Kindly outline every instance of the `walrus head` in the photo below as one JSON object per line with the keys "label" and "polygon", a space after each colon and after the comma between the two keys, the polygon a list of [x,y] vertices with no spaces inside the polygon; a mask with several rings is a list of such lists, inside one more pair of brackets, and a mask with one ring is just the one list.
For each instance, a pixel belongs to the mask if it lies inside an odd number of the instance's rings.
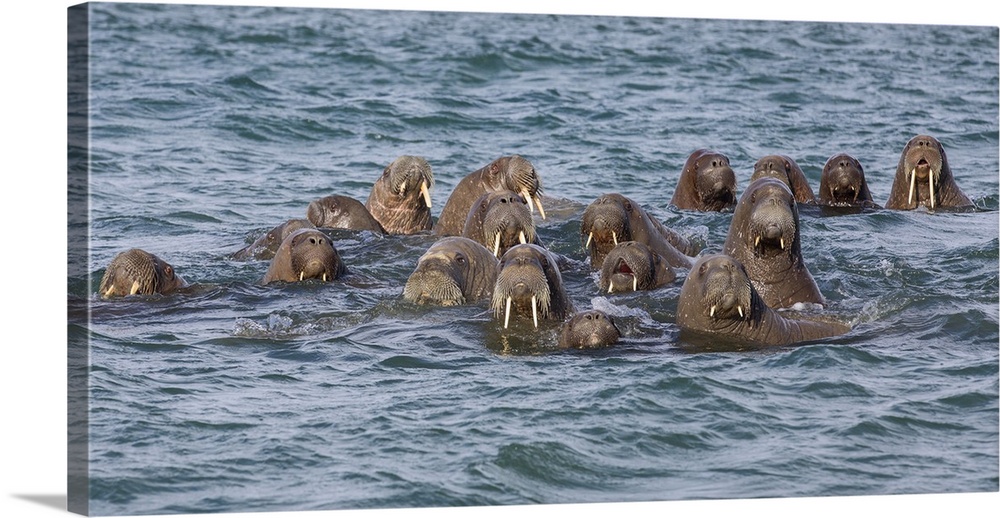
{"label": "walrus head", "polygon": [[429,163],[421,157],[405,155],[397,158],[385,168],[381,178],[387,185],[391,193],[401,199],[415,200],[423,203],[427,208],[431,208],[430,190],[434,184],[433,175]]}
{"label": "walrus head", "polygon": [[690,318],[709,322],[709,328],[723,328],[746,323],[752,328],[762,317],[765,306],[753,287],[743,265],[731,257],[721,254],[703,256],[698,260],[685,280],[680,297],[687,302],[694,302],[699,315],[683,315],[679,305],[678,322],[679,326]]}
{"label": "walrus head", "polygon": [[677,275],[660,255],[653,252],[645,244],[635,241],[628,241],[617,244],[605,257],[601,271],[600,281],[601,289],[609,293],[616,291],[628,291],[649,290],[675,279]]}
{"label": "walrus head", "polygon": [[[752,183],[744,194],[748,211],[744,238],[757,257],[773,257],[783,254],[797,255],[799,244],[798,213],[793,195],[786,185],[780,181],[768,178],[762,178]],[[741,198],[741,204],[745,202]]]}
{"label": "walrus head", "polygon": [[513,155],[496,160],[490,164],[485,178],[487,183],[491,186],[493,191],[508,190],[518,193],[524,198],[531,213],[537,207],[542,218],[545,219],[545,213],[541,201],[542,188],[539,177],[533,165],[529,161],[518,155]]}
{"label": "walrus head", "polygon": [[[418,259],[417,266],[406,282],[403,293],[404,299],[417,304],[437,304],[447,306],[467,303],[466,293],[470,288],[466,285],[471,277],[472,263],[475,259],[469,256],[456,246],[437,246],[443,243],[439,241]],[[461,238],[451,237],[445,240],[456,240]]]}
{"label": "walrus head", "polygon": [[514,191],[504,190],[497,192],[492,192],[482,195],[473,206],[463,230],[463,236],[476,240],[493,252],[494,256],[499,257],[515,244],[536,243],[537,239],[535,226],[525,199]]}
{"label": "walrus head", "polygon": [[852,206],[871,199],[866,182],[863,169],[859,161],[851,155],[843,153],[832,156],[826,163],[821,176],[820,195],[820,200],[828,204]]}
{"label": "walrus head", "polygon": [[336,228],[358,230],[367,230],[384,233],[382,226],[371,215],[362,203],[348,196],[336,195],[330,195],[311,202],[307,208],[307,218],[315,227],[328,228]]}
{"label": "walrus head", "polygon": [[577,314],[563,324],[560,332],[558,344],[560,348],[591,349],[605,348],[617,342],[621,338],[621,333],[612,318],[600,310],[591,310]]}
{"label": "walrus head", "polygon": [[302,228],[316,228],[309,220],[299,218],[289,220],[276,226],[260,237],[250,245],[232,254],[231,257],[237,260],[243,260],[252,257],[259,259],[271,259],[284,239],[293,232]]}
{"label": "walrus head", "polygon": [[295,282],[310,279],[318,279],[325,282],[335,279],[346,273],[346,268],[328,236],[319,230],[311,229],[299,229],[285,238],[272,261],[263,281],[264,284],[275,281]]}
{"label": "walrus head", "polygon": [[187,285],[185,281],[175,272],[172,266],[155,255],[140,249],[130,249],[115,256],[107,268],[101,281],[99,289],[101,297],[106,299],[114,296],[162,294],[168,294]]}
{"label": "walrus head", "polygon": [[950,170],[947,166],[947,160],[942,146],[938,140],[928,135],[917,135],[910,140],[904,148],[897,171],[897,176],[901,170],[904,175],[904,179],[909,185],[907,206],[916,203],[916,205],[924,204],[933,210],[937,203],[936,190],[941,181],[943,174],[947,174]]}
{"label": "walrus head", "polygon": [[602,266],[605,257],[610,250],[622,242],[633,240],[630,225],[631,213],[636,209],[632,200],[617,193],[609,193],[600,197],[589,205],[585,210],[582,217],[581,232],[581,238],[591,257],[591,267],[596,270]]}
{"label": "walrus head", "polygon": [[719,153],[703,150],[704,152],[698,156],[692,165],[695,182],[695,189],[702,203],[703,210],[720,211],[736,204],[736,176],[730,165],[728,157]]}
{"label": "walrus head", "polygon": [[564,297],[561,277],[553,257],[542,247],[531,244],[519,244],[509,249],[500,260],[490,306],[498,319],[503,314],[505,329],[508,325],[512,308],[519,314],[526,315],[530,312],[536,329],[540,318],[562,318],[568,301],[560,300]]}

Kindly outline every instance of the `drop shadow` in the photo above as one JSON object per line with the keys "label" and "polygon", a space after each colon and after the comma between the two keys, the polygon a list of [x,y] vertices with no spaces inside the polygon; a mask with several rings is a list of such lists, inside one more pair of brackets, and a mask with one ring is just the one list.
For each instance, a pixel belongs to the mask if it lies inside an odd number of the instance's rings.
{"label": "drop shadow", "polygon": [[64,494],[12,494],[13,497],[38,504],[48,507],[63,511],[67,511],[67,496]]}

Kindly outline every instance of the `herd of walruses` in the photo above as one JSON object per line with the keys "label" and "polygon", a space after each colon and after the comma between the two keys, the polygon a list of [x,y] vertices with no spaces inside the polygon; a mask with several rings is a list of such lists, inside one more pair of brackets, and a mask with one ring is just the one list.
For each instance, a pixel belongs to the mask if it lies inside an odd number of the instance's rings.
{"label": "herd of walruses", "polygon": [[[844,152],[830,157],[823,169],[817,196],[793,158],[774,154],[757,160],[748,186],[737,199],[735,174],[725,155],[704,148],[691,153],[680,174],[670,203],[679,210],[732,212],[733,216],[721,254],[705,254],[686,237],[664,225],[633,200],[619,193],[604,194],[587,206],[582,216],[580,241],[588,253],[591,272],[600,272],[599,289],[605,293],[653,290],[683,279],[675,319],[681,333],[754,345],[783,345],[841,335],[851,330],[849,325],[827,318],[799,315],[781,310],[823,307],[825,300],[802,257],[798,206],[805,204],[862,210],[963,209],[975,207],[955,182],[941,143],[930,135],[916,135],[902,149],[888,200],[881,207],[873,201],[860,161]],[[545,218],[540,178],[532,164],[520,155],[503,156],[460,180],[436,220],[432,219],[430,194],[434,181],[429,163],[421,157],[401,156],[386,167],[364,204],[347,196],[328,196],[309,203],[305,218],[285,221],[230,257],[234,260],[270,260],[262,285],[274,282],[333,281],[349,271],[324,228],[363,230],[389,235],[428,233],[436,239],[417,262],[402,291],[403,300],[424,305],[487,304],[506,329],[512,316],[537,328],[539,320],[559,322],[558,348],[603,348],[618,342],[622,335],[610,316],[598,310],[576,311],[564,287],[560,271],[566,259],[548,250],[538,239],[533,215]],[[99,287],[99,297],[167,294],[189,285],[164,259],[143,250],[132,249],[118,254],[107,266]]]}

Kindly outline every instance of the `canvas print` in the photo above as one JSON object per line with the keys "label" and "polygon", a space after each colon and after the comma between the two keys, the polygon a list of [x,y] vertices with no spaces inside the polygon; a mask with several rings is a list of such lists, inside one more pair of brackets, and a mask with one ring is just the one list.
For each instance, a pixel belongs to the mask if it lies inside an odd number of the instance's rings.
{"label": "canvas print", "polygon": [[998,492],[998,174],[998,27],[97,2],[70,7],[68,19],[69,297],[69,508],[84,515],[128,515],[990,492]]}

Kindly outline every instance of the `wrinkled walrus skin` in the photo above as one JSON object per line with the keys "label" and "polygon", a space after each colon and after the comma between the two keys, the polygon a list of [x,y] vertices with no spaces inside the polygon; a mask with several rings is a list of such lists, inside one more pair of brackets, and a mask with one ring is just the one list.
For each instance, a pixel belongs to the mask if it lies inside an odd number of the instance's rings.
{"label": "wrinkled walrus skin", "polygon": [[590,310],[578,313],[563,323],[559,333],[558,344],[559,349],[600,349],[609,347],[618,342],[621,336],[621,332],[615,323],[613,318],[600,310]]}
{"label": "wrinkled walrus skin", "polygon": [[534,167],[529,161],[518,155],[512,155],[499,158],[463,178],[455,187],[442,210],[434,227],[434,233],[439,236],[460,235],[472,205],[484,194],[503,190],[514,191],[524,197],[533,213],[536,207],[544,220],[545,214],[541,202],[542,186],[538,175]]}
{"label": "wrinkled walrus skin", "polygon": [[489,250],[476,241],[461,236],[449,236],[436,241],[418,260],[417,266],[408,278],[403,291],[403,299],[418,304],[440,305],[444,306],[470,304],[490,297],[495,284],[499,261]]}
{"label": "wrinkled walrus skin", "polygon": [[775,178],[783,182],[792,192],[797,203],[804,204],[810,204],[816,201],[815,195],[802,170],[793,159],[785,155],[776,154],[763,157],[756,162],[750,180],[750,184],[759,178],[766,177]]}
{"label": "wrinkled walrus skin", "polygon": [[736,206],[736,177],[728,158],[723,154],[706,149],[698,149],[690,155],[683,168],[670,203],[680,209],[704,211],[723,211],[731,209]]}
{"label": "wrinkled walrus skin", "polygon": [[971,208],[975,206],[956,183],[943,147],[937,139],[928,135],[917,135],[907,142],[900,156],[893,182],[885,208],[896,210],[913,210],[922,205],[930,210],[949,208]]}
{"label": "wrinkled walrus skin", "polygon": [[429,163],[422,157],[403,155],[396,159],[386,167],[381,175],[376,181],[364,206],[371,215],[382,227],[386,233],[393,235],[408,235],[432,230],[431,209],[432,205],[430,192],[434,184],[433,174]]}
{"label": "wrinkled walrus skin", "polygon": [[590,256],[591,270],[595,271],[602,268],[606,256],[619,242],[630,241],[639,241],[667,260],[670,266],[680,268],[689,268],[692,263],[691,256],[698,252],[689,241],[650,216],[634,201],[618,193],[609,193],[599,197],[586,208],[583,214],[581,226],[581,239]]}
{"label": "wrinkled walrus skin", "polygon": [[157,294],[166,295],[187,286],[186,281],[177,274],[172,266],[157,256],[140,249],[130,249],[115,256],[107,267],[100,283],[99,292],[103,299],[131,295],[148,295]]}
{"label": "wrinkled walrus skin", "polygon": [[532,319],[537,329],[539,320],[563,320],[573,312],[573,306],[565,289],[555,256],[542,247],[532,244],[518,244],[507,251],[500,259],[497,276],[491,299],[491,308],[497,318],[504,317],[504,328],[508,327],[511,314]]}
{"label": "wrinkled walrus skin", "polygon": [[270,264],[261,284],[267,284],[278,281],[289,282],[297,282],[309,279],[317,279],[326,282],[336,279],[347,273],[346,267],[329,237],[321,231],[314,229],[300,229],[291,234],[283,240]]}
{"label": "wrinkled walrus skin", "polygon": [[676,322],[683,332],[712,336],[749,344],[775,346],[787,345],[841,335],[850,331],[851,327],[843,323],[786,318],[765,304],[751,283],[746,271],[738,261],[726,255],[716,254],[701,257],[692,268],[682,287],[678,302]]}

